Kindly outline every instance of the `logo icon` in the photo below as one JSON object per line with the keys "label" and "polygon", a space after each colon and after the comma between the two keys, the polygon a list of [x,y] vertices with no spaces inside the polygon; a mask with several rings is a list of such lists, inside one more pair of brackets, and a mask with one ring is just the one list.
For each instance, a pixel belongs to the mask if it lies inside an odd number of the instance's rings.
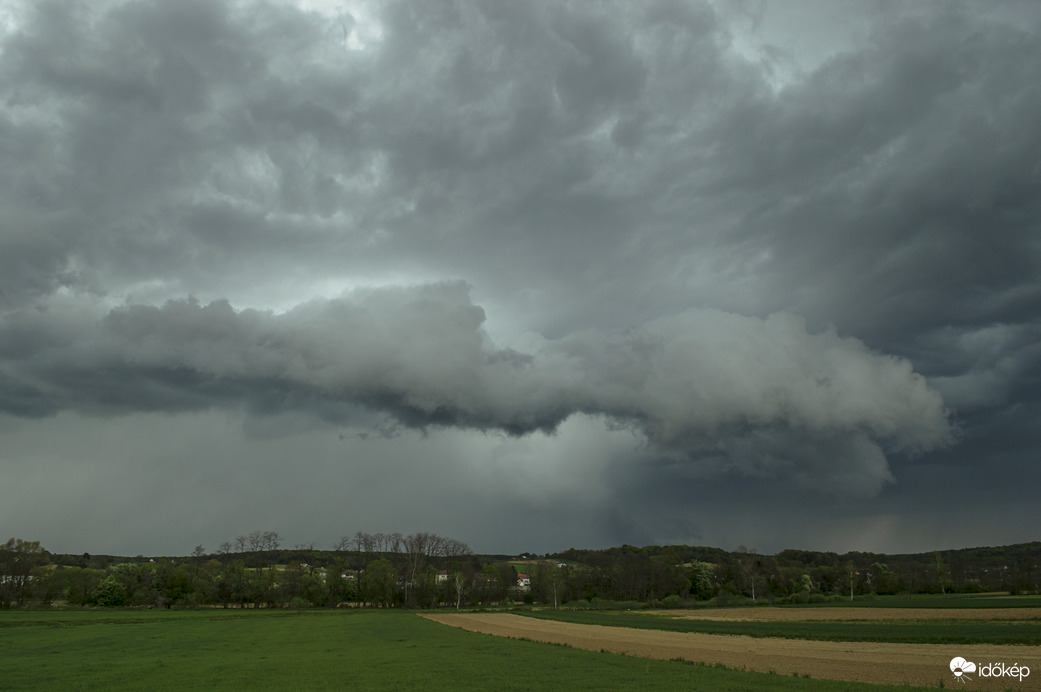
{"label": "logo icon", "polygon": [[950,662],[950,669],[955,676],[959,681],[964,683],[966,679],[971,679],[966,673],[975,673],[977,669],[976,664],[961,657],[955,657]]}

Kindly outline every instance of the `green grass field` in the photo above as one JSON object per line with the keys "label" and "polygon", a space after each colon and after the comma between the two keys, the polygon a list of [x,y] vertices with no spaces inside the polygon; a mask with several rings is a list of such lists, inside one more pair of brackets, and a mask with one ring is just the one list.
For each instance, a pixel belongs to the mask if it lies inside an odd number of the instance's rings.
{"label": "green grass field", "polygon": [[[994,620],[973,620],[956,618],[835,621],[720,621],[677,619],[667,615],[622,611],[575,610],[520,612],[528,616],[575,623],[687,632],[817,640],[949,644],[1010,644],[1041,645],[1041,596],[1010,596],[1003,594],[972,594],[968,595],[906,595],[873,597],[852,602],[779,606],[788,609],[827,607],[869,608],[990,609],[994,610]],[[1038,608],[1035,616],[1027,618],[1008,618],[1002,609],[1013,608]]]}
{"label": "green grass field", "polygon": [[977,644],[981,643],[1041,645],[1041,619],[992,621],[946,619],[895,621],[850,621],[832,622],[810,621],[719,621],[680,619],[663,615],[602,611],[544,611],[523,613],[532,617],[575,623],[671,631],[815,640],[949,644]]}
{"label": "green grass field", "polygon": [[928,608],[947,609],[982,608],[999,610],[1005,608],[1041,608],[1041,596],[1033,595],[1022,595],[1012,596],[1005,593],[983,593],[979,594],[912,594],[860,597],[851,602],[846,599],[815,604],[784,605],[778,607],[793,608],[838,607],[863,608]]}
{"label": "green grass field", "polygon": [[580,690],[703,689],[722,690],[877,690],[883,687],[746,672],[680,662],[656,661],[476,634],[433,623],[407,611],[102,611],[0,612],[0,690],[168,690],[199,689],[506,690],[557,689]]}

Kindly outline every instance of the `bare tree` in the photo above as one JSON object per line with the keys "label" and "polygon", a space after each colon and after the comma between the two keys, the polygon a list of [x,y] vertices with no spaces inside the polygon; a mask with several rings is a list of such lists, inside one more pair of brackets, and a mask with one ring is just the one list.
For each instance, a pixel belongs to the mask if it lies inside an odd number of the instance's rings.
{"label": "bare tree", "polygon": [[466,582],[465,576],[460,570],[454,573],[454,583],[456,599],[456,609],[459,610]]}
{"label": "bare tree", "polygon": [[13,603],[23,605],[26,601],[30,591],[32,580],[32,570],[41,562],[47,563],[46,552],[37,541],[27,541],[20,539],[12,538],[0,546],[0,580],[0,608],[6,609]]}
{"label": "bare tree", "polygon": [[554,563],[547,560],[536,564],[533,574],[531,588],[541,602],[548,603],[551,599],[554,610],[558,609],[566,589],[569,577],[568,568],[562,563]]}
{"label": "bare tree", "polygon": [[261,542],[264,550],[276,550],[280,547],[281,539],[278,533],[274,531],[265,531],[262,535]]}
{"label": "bare tree", "polygon": [[358,531],[355,533],[354,540],[355,548],[358,552],[373,553],[375,550],[376,545],[374,537],[362,531]]}
{"label": "bare tree", "polygon": [[459,558],[472,555],[472,551],[468,545],[455,539],[445,538],[443,541],[443,555],[447,558]]}
{"label": "bare tree", "polygon": [[[430,561],[436,559],[443,559],[449,557],[458,557],[470,554],[469,547],[459,541],[442,537],[436,534],[424,532],[420,532],[400,538],[400,545],[404,556],[405,570],[404,586],[406,604],[411,603],[412,592],[419,576]],[[457,606],[461,596],[461,584],[457,581]]]}
{"label": "bare tree", "polygon": [[417,577],[425,564],[427,559],[433,552],[440,541],[438,536],[424,532],[419,532],[405,537],[402,543],[405,560],[405,565],[404,594],[406,604],[411,604],[410,598]]}

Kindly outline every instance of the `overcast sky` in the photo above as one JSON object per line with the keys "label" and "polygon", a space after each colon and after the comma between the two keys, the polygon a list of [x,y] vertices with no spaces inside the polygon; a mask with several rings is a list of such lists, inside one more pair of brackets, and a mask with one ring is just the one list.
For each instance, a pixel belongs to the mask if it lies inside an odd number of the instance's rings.
{"label": "overcast sky", "polygon": [[1035,2],[444,2],[24,1],[0,6],[0,541],[14,535],[59,552],[183,554],[257,530],[276,530],[286,543],[330,548],[345,533],[430,531],[462,540],[479,552],[512,552],[651,543],[904,552],[1037,541],[1041,514],[1041,10]]}

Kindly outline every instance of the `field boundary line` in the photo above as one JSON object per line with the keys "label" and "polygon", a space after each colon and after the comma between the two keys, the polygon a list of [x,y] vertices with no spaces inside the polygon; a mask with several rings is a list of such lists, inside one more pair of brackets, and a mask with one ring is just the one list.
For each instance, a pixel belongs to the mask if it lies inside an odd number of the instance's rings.
{"label": "field boundary line", "polygon": [[[742,635],[723,635],[687,633],[568,623],[532,618],[506,613],[422,613],[421,617],[443,624],[485,634],[570,646],[582,649],[666,660],[681,659],[694,662],[759,672],[847,681],[898,685],[949,686],[955,681],[949,670],[949,663],[954,656],[983,661],[1003,661],[1028,666],[1037,674],[1015,685],[1016,690],[1041,690],[1041,652],[1038,647],[1018,645],[976,645],[906,644],[867,642],[841,642],[758,638]],[[1006,681],[1000,685],[979,684],[974,689],[1007,689]]]}

